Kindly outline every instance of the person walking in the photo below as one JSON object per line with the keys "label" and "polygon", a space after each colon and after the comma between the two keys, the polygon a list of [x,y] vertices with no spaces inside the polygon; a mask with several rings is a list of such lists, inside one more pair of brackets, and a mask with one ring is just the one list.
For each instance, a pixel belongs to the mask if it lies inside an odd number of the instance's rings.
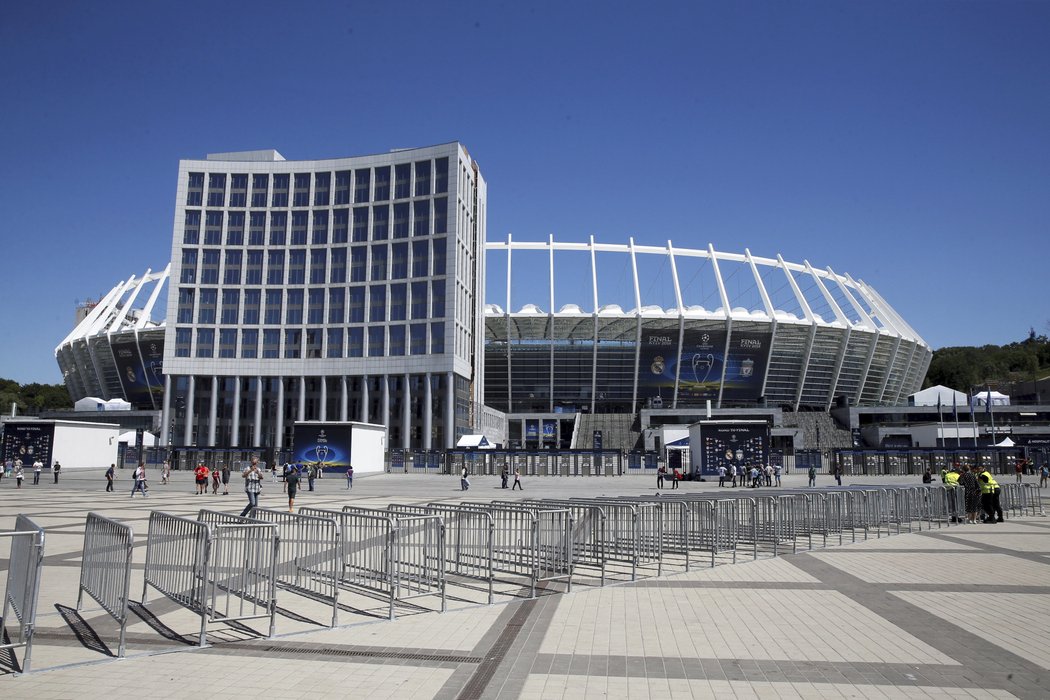
{"label": "person walking", "polygon": [[54,478],[54,482],[56,485],[59,481],[59,476],[61,469],[60,463],[56,460],[53,465],[52,469]]}
{"label": "person walking", "polygon": [[212,489],[212,495],[217,495],[221,479],[221,475],[219,469],[211,469]]}
{"label": "person walking", "polygon": [[231,471],[229,465],[223,463],[221,470],[221,480],[223,487],[223,495],[228,495],[230,490],[228,490]]}
{"label": "person walking", "polygon": [[980,506],[980,488],[976,475],[969,466],[963,467],[958,480],[959,485],[964,489],[964,497],[966,517],[967,524],[977,524],[977,516]]}
{"label": "person walking", "polygon": [[808,470],[808,487],[815,487],[816,481],[816,468],[811,465]]}
{"label": "person walking", "polygon": [[24,474],[23,467],[21,460],[16,460],[15,463],[13,475],[16,480],[16,488],[20,489],[24,478]]}
{"label": "person walking", "polygon": [[209,471],[207,467],[203,462],[199,462],[194,471],[196,487],[196,494],[199,495],[203,494],[206,490],[209,476]]}
{"label": "person walking", "polygon": [[1025,461],[1023,458],[1015,461],[1015,476],[1017,484],[1023,483],[1023,478],[1025,467]]}
{"label": "person walking", "polygon": [[782,465],[778,464],[773,467],[775,482],[776,487],[780,487],[782,485],[781,481],[782,469]]}
{"label": "person walking", "polygon": [[146,472],[144,463],[140,462],[134,473],[134,480],[133,489],[131,493],[131,497],[132,499],[137,491],[141,491],[143,498],[149,497],[146,491]]}
{"label": "person walking", "polygon": [[294,512],[294,503],[300,478],[300,473],[298,469],[292,469],[286,477],[286,488],[288,499],[288,512]]}
{"label": "person walking", "polygon": [[665,478],[666,472],[666,467],[662,465],[657,469],[657,483],[658,489],[662,489],[664,485]]}
{"label": "person walking", "polygon": [[107,482],[105,492],[114,492],[115,470],[115,464],[111,464],[105,473],[105,477]]}
{"label": "person walking", "polygon": [[501,489],[507,489],[508,487],[509,474],[507,466],[503,466],[501,473]]}
{"label": "person walking", "polygon": [[40,478],[43,468],[43,464],[38,457],[33,464],[33,473],[34,477],[33,484],[38,486],[40,482]]}
{"label": "person walking", "polygon": [[252,457],[249,466],[242,471],[242,476],[245,482],[245,491],[248,499],[248,503],[241,513],[241,517],[246,517],[250,513],[252,509],[258,507],[259,495],[262,489],[262,473],[258,466],[258,457]]}
{"label": "person walking", "polygon": [[981,521],[985,523],[1000,523],[1004,521],[1002,509],[1000,503],[1000,488],[997,482],[992,475],[987,469],[983,469],[977,478],[980,487],[982,504],[985,515]]}
{"label": "person walking", "polygon": [[671,478],[672,484],[671,489],[675,490],[679,488],[679,483],[682,477],[682,476],[678,468],[673,468]]}
{"label": "person walking", "polygon": [[161,484],[165,486],[168,482],[170,475],[170,463],[168,460],[164,460],[161,470]]}
{"label": "person walking", "polygon": [[307,468],[308,488],[312,493],[315,489],[315,480],[317,477],[318,471],[318,467],[316,464],[310,463]]}
{"label": "person walking", "polygon": [[461,471],[461,491],[469,490],[469,473],[467,467],[464,465]]}
{"label": "person walking", "polygon": [[1050,478],[1050,466],[1044,464],[1040,469],[1040,481],[1039,488],[1044,488],[1047,486],[1048,478]]}
{"label": "person walking", "polygon": [[354,472],[353,466],[349,464],[346,474],[347,486],[347,490],[351,490],[352,488]]}
{"label": "person walking", "polygon": [[518,489],[523,490],[520,478],[520,469],[516,467],[514,471],[514,482],[511,490]]}

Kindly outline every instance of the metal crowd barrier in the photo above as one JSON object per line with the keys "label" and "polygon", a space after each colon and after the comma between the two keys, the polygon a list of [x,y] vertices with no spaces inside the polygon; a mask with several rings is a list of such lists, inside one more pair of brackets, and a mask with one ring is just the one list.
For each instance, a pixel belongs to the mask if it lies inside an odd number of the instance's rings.
{"label": "metal crowd barrier", "polygon": [[1029,515],[1033,516],[1040,515],[1045,515],[1038,487],[1034,484],[1022,483],[1006,483],[1001,485],[1001,505],[1004,510],[1008,510],[1014,515],[1020,516]]}
{"label": "metal crowd barrier", "polygon": [[323,603],[331,607],[331,627],[336,626],[338,619],[338,586],[340,575],[343,542],[341,529],[336,519],[329,516],[319,516],[255,507],[250,513],[251,518],[275,525],[281,544],[276,566],[277,585],[283,589]]}
{"label": "metal crowd barrier", "polygon": [[[43,561],[44,541],[44,530],[23,514],[18,514],[14,531],[0,532],[0,537],[11,537],[10,553],[2,614],[0,614],[0,651],[24,647],[25,651],[22,666],[22,673],[31,671],[31,654]],[[12,611],[18,623],[18,633],[14,642],[7,642],[8,608]]]}
{"label": "metal crowd barrier", "polygon": [[442,613],[446,608],[445,569],[444,565],[445,529],[440,517],[432,515],[412,515],[383,510],[347,506],[340,511],[301,507],[300,513],[335,520],[343,532],[339,581],[341,585],[381,596],[388,601],[389,619],[396,619],[396,603],[426,596],[436,596],[440,599]]}
{"label": "metal crowd barrier", "polygon": [[148,590],[151,586],[166,597],[200,616],[199,646],[205,646],[208,623],[256,619],[269,619],[269,637],[274,635],[276,606],[275,587],[275,566],[279,543],[276,528],[266,523],[233,523],[214,525],[183,517],[152,511],[149,524],[142,601],[146,605]]}
{"label": "metal crowd barrier", "polygon": [[76,608],[81,609],[85,592],[120,624],[118,657],[125,657],[125,641],[128,616],[132,554],[134,543],[134,535],[130,526],[90,511],[86,520],[78,598]]}

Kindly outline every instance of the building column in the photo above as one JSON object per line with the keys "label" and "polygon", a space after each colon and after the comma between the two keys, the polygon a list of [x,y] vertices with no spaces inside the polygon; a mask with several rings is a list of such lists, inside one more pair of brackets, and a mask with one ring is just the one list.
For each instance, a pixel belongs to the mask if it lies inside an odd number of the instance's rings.
{"label": "building column", "polygon": [[234,377],[235,384],[234,393],[231,432],[231,447],[236,447],[240,446],[240,420],[241,398],[241,382],[242,380],[240,376]]}
{"label": "building column", "polygon": [[219,377],[212,375],[211,392],[209,406],[209,415],[208,438],[207,445],[212,447],[216,445],[216,434],[218,403],[218,399]]}
{"label": "building column", "polygon": [[390,415],[389,375],[384,374],[380,376],[381,390],[381,423],[386,427],[389,435]]}
{"label": "building column", "polygon": [[430,373],[425,373],[424,378],[423,421],[423,436],[422,447],[428,449],[432,449],[432,378]]}
{"label": "building column", "polygon": [[188,446],[193,444],[192,433],[192,429],[194,418],[195,384],[195,376],[191,374],[188,378],[188,388],[186,400],[186,412],[184,424],[184,434],[183,445]]}
{"label": "building column", "polygon": [[277,404],[275,414],[275,434],[274,445],[277,450],[283,448],[284,418],[284,384],[285,378],[282,376],[277,378],[278,383]]}
{"label": "building column", "polygon": [[455,411],[455,399],[454,376],[453,372],[449,371],[446,375],[445,408],[445,449],[452,449],[455,445],[455,425],[454,421]]}
{"label": "building column", "polygon": [[341,391],[340,400],[340,416],[339,420],[342,422],[348,422],[348,383],[345,375],[340,378],[340,387]]}
{"label": "building column", "polygon": [[361,390],[360,395],[361,399],[360,416],[360,422],[367,423],[369,422],[369,405],[370,401],[369,390],[369,379],[368,375],[364,375],[361,379]]}
{"label": "building column", "polygon": [[402,408],[402,444],[402,448],[408,449],[410,445],[411,409],[411,400],[410,375],[406,373],[403,377]]}
{"label": "building column", "polygon": [[300,376],[298,379],[299,388],[298,397],[298,412],[297,419],[300,423],[306,420],[306,385],[304,376]]}
{"label": "building column", "polygon": [[260,375],[256,377],[254,416],[253,439],[252,447],[261,447],[263,442],[262,439],[262,413],[263,391],[263,379]]}
{"label": "building column", "polygon": [[327,421],[327,384],[328,380],[327,376],[321,376],[320,379],[321,382],[320,387],[320,403],[318,415],[320,421]]}
{"label": "building column", "polygon": [[173,437],[170,424],[171,418],[172,384],[170,375],[164,375],[164,393],[162,409],[161,443],[166,446],[171,444]]}

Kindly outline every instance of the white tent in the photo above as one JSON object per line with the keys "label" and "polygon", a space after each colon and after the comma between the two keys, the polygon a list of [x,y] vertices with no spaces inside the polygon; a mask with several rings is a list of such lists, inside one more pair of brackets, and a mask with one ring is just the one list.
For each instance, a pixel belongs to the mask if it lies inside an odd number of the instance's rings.
{"label": "white tent", "polygon": [[121,399],[117,398],[106,400],[94,397],[85,397],[75,402],[74,407],[74,411],[110,411],[119,410],[130,411],[132,407],[130,403]]}
{"label": "white tent", "polygon": [[988,405],[997,406],[1006,406],[1010,405],[1010,396],[998,392],[989,390],[972,394],[972,406],[984,406]]}
{"label": "white tent", "polygon": [[495,445],[484,435],[481,434],[463,435],[457,443],[457,447],[462,447],[482,449],[495,449]]}
{"label": "white tent", "polygon": [[912,394],[908,398],[909,404],[916,406],[937,406],[939,402],[943,409],[950,410],[953,405],[964,407],[969,405],[969,400],[966,394],[942,385],[937,385]]}
{"label": "white tent", "polygon": [[1006,437],[1001,441],[995,444],[994,446],[999,447],[1011,447],[1016,446],[1014,442],[1010,437]]}
{"label": "white tent", "polygon": [[[118,438],[117,442],[125,442],[130,446],[134,446],[136,441],[136,431],[128,431],[120,434]],[[143,446],[154,446],[156,443],[156,437],[151,433],[147,431],[144,431],[143,436]]]}

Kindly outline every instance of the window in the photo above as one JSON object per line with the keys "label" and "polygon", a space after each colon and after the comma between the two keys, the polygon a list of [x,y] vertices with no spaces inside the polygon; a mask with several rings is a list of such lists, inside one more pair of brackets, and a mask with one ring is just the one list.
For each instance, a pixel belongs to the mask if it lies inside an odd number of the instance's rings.
{"label": "window", "polygon": [[302,207],[309,206],[310,175],[307,173],[299,173],[294,175],[293,207]]}
{"label": "window", "polygon": [[285,344],[284,357],[292,359],[301,357],[301,353],[302,331],[298,329],[285,329]]}
{"label": "window", "polygon": [[264,321],[268,325],[280,325],[281,321],[281,315],[282,299],[283,295],[281,290],[276,290],[268,289],[266,292],[266,304]]}
{"label": "window", "polygon": [[247,256],[247,261],[245,279],[245,284],[250,285],[262,285],[263,254],[263,250],[249,250]]}
{"label": "window", "polygon": [[353,221],[352,242],[363,242],[368,240],[368,207],[356,207],[353,211]]}
{"label": "window", "polygon": [[374,201],[378,202],[382,201],[386,201],[390,199],[390,166],[375,168],[375,182]]}
{"label": "window", "polygon": [[343,328],[329,328],[327,331],[327,351],[326,356],[330,358],[341,358],[343,355]]}
{"label": "window", "polygon": [[410,346],[409,350],[411,355],[421,355],[426,354],[426,324],[412,324],[410,327]]}
{"label": "window", "polygon": [[367,248],[363,247],[353,247],[351,253],[350,282],[362,282],[366,280],[365,269],[367,255]]}
{"label": "window", "polygon": [[406,294],[406,284],[392,284],[390,287],[390,321],[402,321],[406,320],[406,307],[407,303]]}
{"label": "window", "polygon": [[311,241],[316,245],[323,245],[328,243],[328,211],[315,211],[313,214],[313,221]]}
{"label": "window", "polygon": [[371,285],[369,289],[369,321],[374,323],[377,322],[382,322],[386,320],[386,289],[385,285]]}
{"label": "window", "polygon": [[344,305],[345,293],[345,288],[332,288],[328,290],[328,300],[329,304],[328,311],[328,322],[331,324],[343,324],[345,309]]}
{"label": "window", "polygon": [[247,198],[248,174],[231,174],[230,200],[229,207],[244,208],[247,204]]}
{"label": "window", "polygon": [[267,271],[267,284],[272,285],[284,285],[284,262],[285,252],[272,250],[268,252]]}
{"label": "window", "polygon": [[445,352],[444,345],[444,323],[440,322],[431,323],[431,354],[442,354]]}
{"label": "window", "polygon": [[349,290],[349,323],[360,323],[364,322],[365,295],[365,287],[351,287]]}
{"label": "window", "polygon": [[244,291],[244,300],[243,325],[258,325],[260,321],[261,290],[257,289],[249,289]]}
{"label": "window", "polygon": [[217,294],[217,289],[213,288],[205,288],[200,290],[200,296],[198,310],[198,324],[215,324],[216,320]]}
{"label": "window", "polygon": [[403,356],[405,353],[405,325],[393,325],[389,327],[389,347],[388,354],[391,356]]}
{"label": "window", "polygon": [[280,341],[280,329],[265,329],[263,332],[263,358],[271,359],[279,357]]}
{"label": "window", "polygon": [[199,358],[209,358],[213,357],[214,351],[214,329],[210,328],[201,328],[197,330],[197,344],[195,356]]}
{"label": "window", "polygon": [[422,200],[414,202],[414,216],[413,235],[418,236],[426,236],[430,234],[430,200]]}
{"label": "window", "polygon": [[399,203],[393,205],[394,214],[393,223],[393,238],[398,239],[403,238],[407,238],[409,234],[409,203]]}
{"label": "window", "polygon": [[321,288],[309,289],[308,299],[307,324],[317,325],[324,323],[324,312],[325,290]]}
{"label": "window", "polygon": [[201,218],[201,211],[186,211],[183,243],[189,245],[196,245],[199,241]]}
{"label": "window", "polygon": [[177,313],[177,323],[192,323],[194,306],[195,293],[193,289],[181,288],[179,291]]}
{"label": "window", "polygon": [[286,244],[287,216],[286,212],[275,212],[271,214],[270,231],[270,246],[282,246]]}
{"label": "window", "polygon": [[243,329],[241,332],[241,358],[258,358],[258,329]]}
{"label": "window", "polygon": [[429,246],[428,241],[414,241],[412,244],[412,277],[424,277],[428,276],[428,252]]}
{"label": "window", "polygon": [[291,289],[287,291],[287,296],[285,320],[286,325],[301,325],[303,322],[303,311],[304,293],[302,289]]}
{"label": "window", "polygon": [[415,196],[426,196],[430,195],[430,185],[431,165],[430,161],[420,161],[415,163]]}
{"label": "window", "polygon": [[336,209],[333,213],[332,243],[346,243],[348,240],[349,218],[349,209]]}
{"label": "window", "polygon": [[208,211],[206,214],[206,219],[204,237],[204,245],[221,245],[222,238],[223,216],[223,211]]}
{"label": "window", "polygon": [[439,194],[448,192],[448,174],[449,158],[440,158],[435,161],[435,193]]}
{"label": "window", "polygon": [[335,186],[334,199],[333,203],[336,205],[345,205],[350,203],[350,193],[351,171],[341,171],[335,173]]}
{"label": "window", "polygon": [[201,206],[203,199],[204,173],[189,173],[187,183],[188,188],[186,206]]}
{"label": "window", "polygon": [[305,249],[294,249],[289,252],[289,264],[288,285],[294,285],[305,284],[305,276],[306,254]]}
{"label": "window", "polygon": [[225,190],[226,174],[209,174],[209,183],[207,199],[207,206],[212,207],[223,207],[225,203]]}
{"label": "window", "polygon": [[388,246],[384,245],[376,245],[372,247],[371,271],[370,280],[375,281],[385,280],[387,277],[387,260]]}
{"label": "window", "polygon": [[237,330],[233,328],[222,328],[219,332],[219,348],[218,357],[223,358],[232,358],[236,357]]}
{"label": "window", "polygon": [[347,357],[363,357],[363,330],[360,326],[355,328],[349,328],[347,332]]}
{"label": "window", "polygon": [[310,284],[324,284],[326,281],[326,267],[327,249],[312,249],[310,255]]}
{"label": "window", "polygon": [[385,352],[384,342],[385,328],[382,326],[372,326],[368,328],[368,357],[379,357],[384,356]]}
{"label": "window", "polygon": [[265,212],[251,212],[249,220],[249,237],[248,244],[251,246],[261,246],[265,244],[265,221],[266,217]]}
{"label": "window", "polygon": [[227,245],[243,245],[244,241],[244,230],[245,216],[244,212],[229,212],[227,231]]}
{"label": "window", "polygon": [[191,333],[191,328],[176,328],[176,342],[175,357],[190,357]]}
{"label": "window", "polygon": [[447,233],[447,198],[434,198],[434,229],[433,233],[436,235],[442,235]]}
{"label": "window", "polygon": [[220,249],[205,249],[202,255],[201,284],[218,284],[219,280]]}
{"label": "window", "polygon": [[408,275],[408,247],[407,243],[398,243],[391,246],[392,253],[391,270],[391,279],[405,279]]}
{"label": "window", "polygon": [[305,351],[305,357],[310,358],[320,358],[322,355],[322,346],[323,330],[319,328],[311,328],[306,330],[305,335],[305,340],[306,344]]}
{"label": "window", "polygon": [[418,319],[425,319],[429,316],[427,312],[428,308],[427,282],[413,282],[411,285],[411,318],[415,320]]}
{"label": "window", "polygon": [[433,239],[433,257],[434,261],[432,274],[435,276],[446,275],[446,249],[447,243],[445,239]]}
{"label": "window", "polygon": [[314,173],[314,206],[329,206],[329,194],[331,174],[326,172],[324,173]]}
{"label": "window", "polygon": [[194,284],[196,280],[197,251],[193,249],[184,249],[182,253],[182,258],[180,278],[180,283],[187,284]]}
{"label": "window", "polygon": [[262,208],[267,206],[268,184],[269,174],[254,174],[252,180],[252,189],[251,206],[254,208]]}
{"label": "window", "polygon": [[401,199],[409,197],[411,193],[410,187],[411,173],[411,165],[406,163],[404,164],[399,164],[395,166],[395,184],[394,199]]}
{"label": "window", "polygon": [[445,316],[445,284],[444,280],[435,280],[431,281],[432,301],[431,317],[436,318],[441,318]]}
{"label": "window", "polygon": [[241,269],[243,252],[240,250],[227,250],[225,256],[225,267],[223,275],[223,283],[226,285],[239,285],[241,281]]}
{"label": "window", "polygon": [[307,211],[293,211],[291,219],[290,245],[307,245],[307,229],[309,214]]}
{"label": "window", "polygon": [[240,290],[223,290],[222,295],[222,307],[220,321],[224,325],[237,325],[239,316],[239,308]]}
{"label": "window", "polygon": [[342,284],[346,282],[346,259],[347,249],[344,247],[331,249],[331,275],[330,280],[332,284]]}
{"label": "window", "polygon": [[371,170],[367,169],[359,169],[354,172],[355,188],[354,199],[354,203],[368,203],[371,180]]}
{"label": "window", "polygon": [[288,206],[288,197],[290,176],[287,174],[275,174],[273,177],[273,189],[271,206],[277,208],[283,208]]}

